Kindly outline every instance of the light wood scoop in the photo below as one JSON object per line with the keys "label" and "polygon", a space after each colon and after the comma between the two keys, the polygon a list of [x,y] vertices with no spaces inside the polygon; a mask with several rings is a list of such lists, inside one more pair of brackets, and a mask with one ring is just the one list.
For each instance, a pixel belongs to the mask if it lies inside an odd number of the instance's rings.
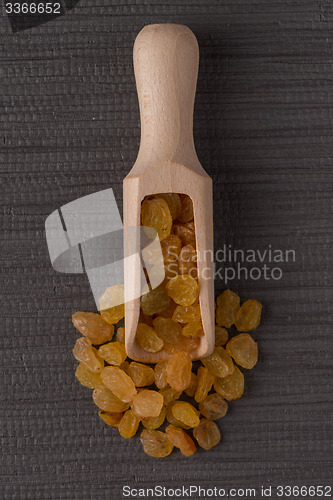
{"label": "light wood scoop", "polygon": [[[214,348],[215,333],[213,247],[212,181],[199,162],[195,149],[193,137],[193,112],[198,69],[199,53],[197,41],[190,29],[183,25],[171,24],[154,24],[146,26],[138,35],[134,45],[134,67],[141,117],[141,142],[137,159],[132,169],[123,182],[123,214],[126,246],[126,228],[140,225],[141,203],[145,196],[160,193],[183,193],[189,195],[193,201],[196,236],[198,279],[200,290],[200,304],[204,334],[197,349],[191,352],[192,359],[197,359],[210,354]],[[155,363],[169,357],[163,350],[154,354],[144,351],[135,339],[140,310],[140,298],[125,303],[125,343],[128,356],[134,360]],[[138,273],[133,259],[125,259],[124,268],[125,302],[128,291],[138,286]]]}

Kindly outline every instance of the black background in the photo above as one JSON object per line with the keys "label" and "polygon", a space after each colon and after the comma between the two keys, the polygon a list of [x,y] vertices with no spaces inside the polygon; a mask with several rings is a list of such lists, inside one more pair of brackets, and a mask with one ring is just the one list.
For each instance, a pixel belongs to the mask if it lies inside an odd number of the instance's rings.
{"label": "black background", "polygon": [[[62,17],[31,30],[13,34],[2,5],[1,31],[1,132],[0,136],[2,220],[1,289],[2,295],[1,383],[2,497],[6,499],[119,499],[122,486],[189,485],[257,488],[261,485],[319,485],[332,483],[332,263],[332,219],[333,9],[331,1],[199,0],[176,1],[86,0]],[[198,156],[214,182],[215,247],[231,244],[235,248],[263,248],[295,249],[297,261],[282,264],[282,280],[235,280],[228,284],[244,298],[256,298],[264,304],[262,323],[254,335],[259,344],[260,360],[255,369],[247,374],[245,397],[231,404],[229,413],[221,422],[223,442],[209,452],[201,451],[188,460],[176,452],[162,461],[145,456],[137,437],[127,442],[99,419],[89,390],[80,386],[74,376],[76,363],[71,353],[76,334],[70,320],[74,310],[96,310],[86,275],[60,275],[51,268],[44,233],[44,220],[55,208],[80,197],[112,186],[121,208],[122,180],[134,163],[139,145],[139,116],[132,63],[132,47],[136,34],[146,23],[175,22],[187,24],[198,37],[201,55],[194,128]],[[221,279],[215,280],[216,293],[226,288]]]}

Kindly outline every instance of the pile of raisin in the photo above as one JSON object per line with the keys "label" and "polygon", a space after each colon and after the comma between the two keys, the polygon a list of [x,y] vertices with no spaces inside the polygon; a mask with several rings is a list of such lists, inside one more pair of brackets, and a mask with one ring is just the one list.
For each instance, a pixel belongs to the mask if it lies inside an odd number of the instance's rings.
{"label": "pile of raisin", "polygon": [[[221,441],[221,433],[215,421],[225,416],[228,409],[228,402],[240,398],[244,390],[244,377],[242,372],[234,363],[243,368],[249,369],[254,367],[258,358],[257,344],[248,332],[260,325],[261,304],[255,300],[249,300],[240,305],[240,297],[228,289],[217,297],[215,337],[215,347],[212,354],[193,364],[189,353],[199,345],[200,337],[204,334],[201,321],[196,263],[194,216],[192,202],[188,196],[171,193],[166,193],[145,198],[142,204],[141,221],[143,226],[155,228],[160,238],[165,268],[165,278],[161,285],[142,296],[140,318],[135,338],[143,350],[154,353],[164,350],[169,358],[152,365],[138,363],[127,358],[125,347],[125,329],[118,324],[124,317],[124,305],[118,305],[124,292],[122,284],[107,289],[100,299],[101,313],[77,312],[73,315],[73,324],[83,336],[77,340],[72,353],[79,362],[75,375],[81,384],[93,390],[93,400],[99,409],[99,416],[107,425],[118,428],[120,435],[127,439],[135,436],[141,423],[144,427],[139,438],[146,454],[157,458],[168,456],[176,446],[184,456],[193,455],[199,446],[207,451]],[[234,326],[240,333],[230,338],[226,329]],[[155,255],[147,255],[152,264]]]}

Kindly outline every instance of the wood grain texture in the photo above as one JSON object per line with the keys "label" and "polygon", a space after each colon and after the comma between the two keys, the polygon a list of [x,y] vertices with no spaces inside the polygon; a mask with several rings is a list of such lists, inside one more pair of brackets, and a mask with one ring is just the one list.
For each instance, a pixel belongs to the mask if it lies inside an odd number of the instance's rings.
{"label": "wood grain texture", "polygon": [[[156,484],[238,487],[285,484],[332,484],[332,350],[333,299],[332,280],[333,253],[332,210],[333,179],[332,162],[333,66],[333,8],[331,2],[243,0],[130,1],[87,0],[59,20],[14,36],[5,21],[1,26],[1,129],[0,138],[2,221],[1,284],[2,296],[1,383],[2,497],[6,499],[119,499],[123,484],[152,486]],[[76,309],[95,310],[86,275],[61,275],[51,269],[44,234],[44,220],[52,211],[75,198],[112,186],[121,209],[121,182],[135,161],[139,144],[139,115],[132,63],[132,47],[136,35],[145,24],[166,21],[187,24],[196,35],[200,49],[200,67],[194,119],[194,136],[199,159],[214,182],[215,249],[227,245],[243,249],[264,249],[268,247],[296,250],[296,262],[282,263],[282,280],[232,280],[227,284],[245,299],[252,297],[264,302],[262,325],[253,335],[259,344],[260,360],[255,369],[247,374],[245,397],[234,403],[220,425],[224,442],[209,452],[200,452],[189,460],[176,453],[159,462],[145,456],[137,439],[126,442],[99,420],[89,392],[74,380],[75,363],[71,351],[76,335],[69,318]],[[220,292],[227,285],[217,276],[214,287]]]}

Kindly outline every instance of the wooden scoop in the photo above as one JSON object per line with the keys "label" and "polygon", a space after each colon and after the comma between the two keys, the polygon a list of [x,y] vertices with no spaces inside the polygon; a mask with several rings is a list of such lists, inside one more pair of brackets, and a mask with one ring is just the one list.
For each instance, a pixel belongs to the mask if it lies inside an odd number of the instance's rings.
{"label": "wooden scoop", "polygon": [[[145,196],[160,193],[183,193],[189,195],[193,201],[196,236],[198,279],[200,290],[200,305],[204,334],[201,338],[198,348],[191,352],[192,359],[197,359],[210,354],[214,348],[215,333],[213,247],[212,181],[199,162],[195,149],[193,137],[193,111],[197,79],[199,55],[197,40],[191,30],[185,26],[174,24],[155,24],[146,26],[138,35],[134,45],[134,67],[141,117],[141,142],[137,159],[132,169],[123,182],[123,218],[126,239],[126,228],[140,225],[141,203]],[[135,339],[140,310],[140,298],[125,303],[125,343],[128,356],[134,360],[151,363],[155,363],[169,357],[163,350],[154,354],[144,351]],[[124,268],[125,302],[128,291],[138,285],[138,272],[132,259],[125,259]]]}

